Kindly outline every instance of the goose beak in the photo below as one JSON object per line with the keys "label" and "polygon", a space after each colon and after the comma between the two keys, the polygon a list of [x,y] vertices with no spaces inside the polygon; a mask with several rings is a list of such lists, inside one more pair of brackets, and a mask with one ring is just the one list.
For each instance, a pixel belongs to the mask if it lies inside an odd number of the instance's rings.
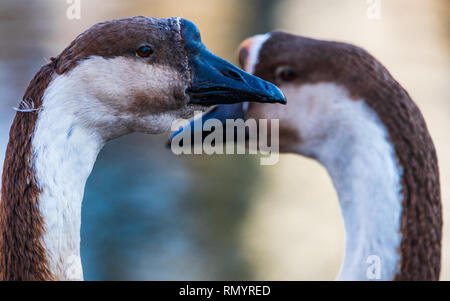
{"label": "goose beak", "polygon": [[[217,105],[213,107],[209,110],[201,115],[201,116],[194,119],[169,134],[169,140],[168,145],[170,145],[172,140],[179,135],[191,135],[190,141],[195,141],[194,136],[196,132],[201,132],[202,137],[201,141],[203,141],[203,138],[209,135],[211,132],[203,130],[205,122],[211,119],[215,119],[219,120],[222,125],[223,132],[222,136],[225,142],[227,128],[226,125],[226,119],[241,119],[246,120],[246,111],[248,106],[248,102],[243,102],[245,103],[240,103],[224,105]],[[201,118],[201,122],[199,122],[198,118]],[[234,135],[235,139],[238,135]],[[246,137],[247,135],[247,128],[246,130]]]}
{"label": "goose beak", "polygon": [[190,87],[186,90],[186,94],[189,95],[190,103],[207,106],[219,104],[233,104],[248,101],[266,103],[275,103],[286,104],[286,100],[280,89],[274,85],[261,79],[249,74],[235,66],[209,52],[201,41],[199,32],[195,25],[191,22],[183,19],[181,22],[181,34],[185,51],[187,55],[192,77],[192,82]]}

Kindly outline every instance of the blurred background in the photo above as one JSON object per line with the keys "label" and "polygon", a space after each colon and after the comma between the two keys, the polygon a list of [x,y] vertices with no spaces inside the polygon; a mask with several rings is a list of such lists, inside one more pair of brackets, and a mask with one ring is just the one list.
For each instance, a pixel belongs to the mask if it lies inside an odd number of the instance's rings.
{"label": "blurred background", "polygon": [[[343,254],[344,234],[336,194],[324,169],[314,161],[292,155],[282,155],[275,166],[260,166],[258,157],[246,155],[238,156],[176,156],[163,146],[168,135],[153,136],[134,134],[110,142],[101,152],[86,187],[82,216],[82,260],[86,280],[333,280],[337,275]],[[181,16],[191,20],[200,28],[204,43],[214,53],[237,64],[237,45],[249,35],[280,29],[311,37],[350,42],[365,48],[381,61],[410,94],[422,110],[437,148],[440,166],[444,214],[443,262],[441,279],[450,281],[450,187],[450,98],[450,2],[446,0],[380,0],[380,16],[370,10],[372,0],[245,0],[147,0],[119,1],[81,0],[81,19],[67,19],[66,11],[70,5],[66,0],[0,0],[0,168],[3,160],[14,111],[28,84],[41,65],[60,52],[80,33],[99,21],[138,15],[157,17]]]}

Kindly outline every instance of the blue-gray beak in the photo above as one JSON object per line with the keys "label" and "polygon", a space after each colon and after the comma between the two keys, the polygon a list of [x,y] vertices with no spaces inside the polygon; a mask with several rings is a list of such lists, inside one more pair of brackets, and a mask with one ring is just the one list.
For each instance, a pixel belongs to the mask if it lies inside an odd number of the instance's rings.
{"label": "blue-gray beak", "polygon": [[[223,143],[225,143],[227,131],[226,122],[227,119],[241,119],[246,120],[245,112],[245,108],[249,103],[235,103],[237,104],[221,105],[216,105],[210,110],[205,113],[201,115],[201,124],[198,119],[192,120],[188,123],[181,127],[175,131],[171,132],[169,136],[169,144],[173,139],[173,138],[180,134],[184,135],[189,134],[185,131],[189,131],[191,137],[190,141],[193,142],[195,141],[194,136],[197,132],[201,132],[202,137],[201,141],[212,132],[203,130],[204,123],[211,119],[216,119],[220,121],[222,125],[222,136],[224,139]],[[238,137],[234,133],[234,138]],[[246,134],[247,137],[247,131]]]}
{"label": "blue-gray beak", "polygon": [[[245,119],[245,112],[243,103],[249,102],[272,103],[286,104],[286,99],[280,89],[274,85],[259,78],[249,74],[244,71],[209,52],[201,41],[200,34],[195,25],[191,22],[183,19],[181,22],[181,33],[185,50],[188,55],[189,64],[192,74],[192,85],[185,91],[190,97],[190,103],[204,105],[216,105],[213,109],[202,115],[201,129],[206,121],[213,118],[220,120],[225,131],[225,123],[227,119]],[[195,131],[194,121],[192,121],[171,134],[168,139],[172,140],[176,136],[182,133],[187,134],[185,131],[189,131],[193,136]],[[204,138],[210,132],[202,132]]]}
{"label": "blue-gray beak", "polygon": [[235,66],[209,52],[202,42],[197,28],[191,21],[181,19],[181,34],[184,48],[188,58],[189,67],[191,71],[192,79],[191,86],[185,91],[190,97],[190,103],[208,106],[218,104],[232,104],[246,101],[266,103],[278,103],[285,104],[286,100],[282,92],[274,85],[261,79],[249,74]]}

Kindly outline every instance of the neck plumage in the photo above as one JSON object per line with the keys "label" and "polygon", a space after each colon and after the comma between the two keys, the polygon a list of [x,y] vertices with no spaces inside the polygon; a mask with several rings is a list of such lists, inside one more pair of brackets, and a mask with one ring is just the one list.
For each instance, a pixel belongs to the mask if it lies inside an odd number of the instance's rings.
{"label": "neck plumage", "polygon": [[406,92],[394,81],[386,83],[387,73],[381,79],[373,78],[373,90],[368,89],[363,97],[354,90],[351,95],[344,86],[333,83],[305,84],[299,87],[287,86],[283,89],[288,98],[295,99],[303,105],[295,114],[286,114],[286,119],[296,116],[291,122],[297,125],[302,134],[298,148],[293,147],[294,152],[315,158],[324,165],[331,177],[338,195],[346,233],[346,247],[344,260],[338,280],[439,280],[442,225],[439,174],[435,149],[424,120],[419,110]]}
{"label": "neck plumage", "polygon": [[18,112],[11,129],[2,178],[2,200],[0,208],[0,279],[9,280],[83,280],[80,256],[81,205],[86,181],[91,171],[97,155],[106,140],[77,119],[70,106],[81,99],[71,99],[80,95],[70,93],[70,87],[64,76],[58,76],[50,83],[53,76],[53,68],[49,65],[44,67],[31,83],[24,99],[36,100]]}
{"label": "neck plumage", "polygon": [[103,145],[103,140],[94,133],[90,132],[77,122],[73,115],[65,111],[65,107],[56,105],[52,100],[59,101],[54,95],[47,95],[42,109],[39,114],[32,143],[34,156],[33,165],[37,184],[41,192],[39,196],[39,206],[41,215],[45,223],[45,232],[42,238],[50,270],[57,279],[71,280],[82,280],[82,273],[80,255],[81,206],[84,192],[85,183],[92,169],[98,154]]}
{"label": "neck plumage", "polygon": [[387,136],[386,131],[378,120],[369,118],[356,121],[364,130],[347,128],[345,136],[337,135],[325,144],[318,158],[327,169],[332,179],[337,192],[346,231],[345,256],[338,280],[392,280],[399,271],[399,249],[401,241],[400,227],[402,211],[401,179],[402,171],[395,156],[395,151]]}
{"label": "neck plumage", "polygon": [[346,232],[346,245],[345,256],[338,280],[439,280],[442,219],[440,197],[439,175],[435,150],[424,121],[419,111],[404,91],[405,98],[393,98],[397,101],[395,109],[401,108],[408,113],[394,113],[376,103],[375,110],[364,101],[349,100],[343,116],[336,115],[340,120],[337,126],[330,128],[324,143],[316,149],[314,155],[327,169],[332,179],[338,195]]}

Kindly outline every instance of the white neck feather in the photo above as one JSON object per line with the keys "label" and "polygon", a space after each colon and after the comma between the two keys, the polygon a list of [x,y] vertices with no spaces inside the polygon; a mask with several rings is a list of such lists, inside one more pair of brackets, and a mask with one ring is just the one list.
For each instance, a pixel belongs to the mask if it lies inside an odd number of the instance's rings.
{"label": "white neck feather", "polygon": [[331,83],[319,83],[300,87],[288,86],[283,91],[291,103],[301,103],[298,111],[294,107],[285,112],[286,118],[298,124],[302,139],[301,145],[296,151],[304,155],[314,157],[324,165],[331,177],[338,195],[346,233],[345,256],[338,280],[367,280],[376,279],[391,280],[398,271],[399,256],[398,251],[401,242],[400,223],[402,210],[401,179],[402,171],[398,164],[393,146],[388,137],[388,132],[374,111],[362,100],[351,99],[346,89]]}
{"label": "white neck feather", "polygon": [[[43,95],[42,107],[37,109],[39,114],[32,140],[33,152],[33,163],[37,184],[41,191],[39,198],[40,212],[45,222],[46,232],[43,237],[43,244],[46,249],[51,271],[57,279],[82,279],[80,248],[81,205],[86,181],[92,169],[98,154],[105,142],[134,131],[140,131],[150,133],[161,133],[168,130],[175,119],[188,116],[194,111],[195,107],[189,108],[185,107],[159,112],[163,105],[175,107],[173,95],[175,90],[184,89],[186,84],[176,71],[166,66],[144,63],[140,60],[125,57],[107,58],[92,56],[80,62],[74,69],[62,75],[55,75]],[[155,103],[160,109],[150,110]]]}
{"label": "white neck feather", "polygon": [[345,112],[340,118],[339,126],[331,128],[325,141],[317,151],[317,158],[327,169],[337,190],[346,232],[346,251],[338,280],[392,280],[398,271],[399,256],[398,251],[401,242],[400,225],[402,207],[401,184],[401,170],[398,164],[393,146],[388,137],[388,133],[376,114],[363,100],[356,101],[351,99],[340,98],[340,103],[346,108],[341,108],[341,112]]}
{"label": "white neck feather", "polygon": [[357,124],[364,129],[356,128],[352,135],[346,134],[346,139],[337,135],[324,146],[324,151],[319,154],[318,158],[327,169],[332,179],[338,195],[346,233],[346,244],[344,260],[338,280],[370,280],[375,279],[392,280],[396,274],[399,260],[398,248],[401,241],[400,229],[401,207],[400,170],[397,163],[391,143],[387,139],[385,130],[376,120],[366,120],[365,124],[360,119]]}
{"label": "white neck feather", "polygon": [[51,271],[58,280],[83,280],[80,253],[80,242],[81,208],[85,184],[96,160],[97,155],[105,142],[103,138],[80,121],[73,110],[75,102],[81,103],[90,101],[87,95],[73,94],[71,88],[70,77],[58,76],[52,82],[44,94],[44,101],[38,117],[32,142],[33,148],[33,167],[35,171],[36,180],[41,192],[39,196],[39,205],[41,214],[45,222],[46,231],[42,239]]}

